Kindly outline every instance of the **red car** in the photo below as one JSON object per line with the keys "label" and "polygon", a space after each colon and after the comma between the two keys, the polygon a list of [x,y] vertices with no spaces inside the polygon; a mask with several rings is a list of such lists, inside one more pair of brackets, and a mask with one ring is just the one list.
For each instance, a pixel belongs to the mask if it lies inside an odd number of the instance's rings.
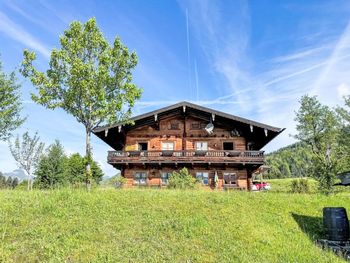
{"label": "red car", "polygon": [[252,191],[270,190],[271,189],[271,185],[269,183],[265,182],[253,182],[252,189]]}

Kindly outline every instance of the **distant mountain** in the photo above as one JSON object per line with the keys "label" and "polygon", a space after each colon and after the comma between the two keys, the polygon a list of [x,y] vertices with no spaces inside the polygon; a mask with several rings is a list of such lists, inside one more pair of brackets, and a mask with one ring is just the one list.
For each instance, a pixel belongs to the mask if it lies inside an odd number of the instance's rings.
{"label": "distant mountain", "polygon": [[107,180],[107,182],[111,180],[110,179],[116,176],[120,175],[120,173],[115,174],[117,175],[111,176],[106,176],[106,175],[102,177],[102,182],[106,182]]}
{"label": "distant mountain", "polygon": [[17,169],[11,172],[4,173],[2,174],[6,177],[10,177],[14,178],[16,177],[21,181],[25,180],[27,177],[24,171],[20,169]]}

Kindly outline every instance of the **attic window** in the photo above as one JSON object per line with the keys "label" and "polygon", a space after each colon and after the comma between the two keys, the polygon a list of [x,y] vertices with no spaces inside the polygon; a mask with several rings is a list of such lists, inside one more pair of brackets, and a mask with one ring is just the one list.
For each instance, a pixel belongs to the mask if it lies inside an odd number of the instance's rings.
{"label": "attic window", "polygon": [[191,128],[195,130],[200,129],[200,122],[192,122]]}
{"label": "attic window", "polygon": [[198,122],[192,122],[191,127],[191,129],[195,130],[199,130],[204,128],[206,127],[206,123]]}
{"label": "attic window", "polygon": [[178,130],[179,128],[179,123],[177,122],[171,122],[170,125],[169,129],[172,130]]}

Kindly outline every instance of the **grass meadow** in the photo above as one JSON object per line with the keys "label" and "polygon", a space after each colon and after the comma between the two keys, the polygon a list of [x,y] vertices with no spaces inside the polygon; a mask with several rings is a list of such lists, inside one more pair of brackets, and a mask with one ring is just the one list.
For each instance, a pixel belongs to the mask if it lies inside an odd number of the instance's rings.
{"label": "grass meadow", "polygon": [[257,193],[232,191],[228,192],[195,190],[124,189],[98,188],[89,193],[83,190],[66,189],[47,191],[35,190],[31,192],[19,190],[0,190],[0,262],[190,262],[344,262],[333,253],[322,250],[315,245],[315,239],[322,237],[322,208],[326,206],[344,206],[350,212],[350,192],[328,196],[316,194],[293,194],[281,191],[261,192]]}

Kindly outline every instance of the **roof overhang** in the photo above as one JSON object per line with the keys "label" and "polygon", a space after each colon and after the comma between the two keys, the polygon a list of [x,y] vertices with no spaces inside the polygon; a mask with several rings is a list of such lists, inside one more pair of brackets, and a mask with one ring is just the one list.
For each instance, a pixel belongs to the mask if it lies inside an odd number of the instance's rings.
{"label": "roof overhang", "polygon": [[133,117],[130,120],[135,123],[133,125],[120,123],[98,127],[93,130],[93,133],[109,145],[116,150],[120,150],[123,148],[122,141],[125,140],[126,133],[130,130],[143,126],[149,125],[153,125],[160,120],[171,116],[184,115],[184,114],[202,119],[208,121],[212,120],[215,126],[215,124],[229,128],[239,127],[247,139],[254,139],[258,150],[262,148],[285,129],[275,127],[251,120],[226,113],[187,102],[181,102],[176,104]]}

